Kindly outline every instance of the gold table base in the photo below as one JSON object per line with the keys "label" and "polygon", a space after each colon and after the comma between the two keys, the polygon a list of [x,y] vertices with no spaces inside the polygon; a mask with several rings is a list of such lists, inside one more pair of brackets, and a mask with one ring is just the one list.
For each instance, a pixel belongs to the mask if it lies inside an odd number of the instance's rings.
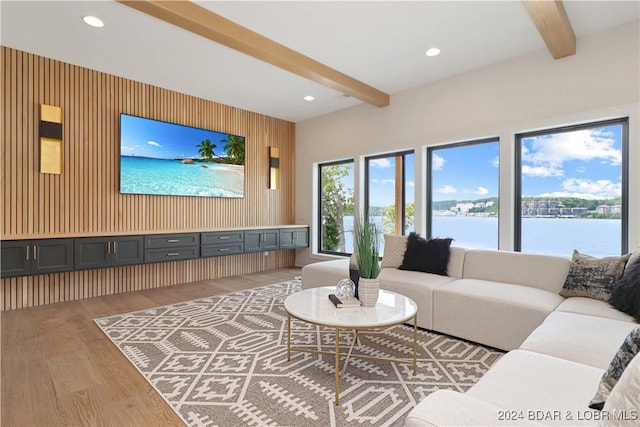
{"label": "gold table base", "polygon": [[[413,316],[413,359],[387,358],[355,354],[352,354],[352,350],[355,343],[358,338],[358,331],[374,330],[383,328],[387,329],[395,325],[394,324],[375,327],[361,327],[357,328],[349,327],[339,327],[329,326],[314,322],[303,320],[288,313],[287,330],[287,360],[290,361],[291,357],[291,352],[299,352],[315,354],[335,355],[335,361],[334,365],[335,373],[335,406],[339,405],[339,390],[341,379],[344,375],[350,358],[355,358],[407,364],[413,364],[413,374],[416,375],[417,363],[417,314]],[[303,322],[335,330],[335,350],[332,352],[295,347],[291,347],[291,318],[293,317]],[[341,329],[354,331],[354,338],[351,344],[348,354],[340,353],[339,337]],[[342,375],[339,368],[341,356],[346,356]],[[404,323],[404,321],[400,321],[396,325]]]}

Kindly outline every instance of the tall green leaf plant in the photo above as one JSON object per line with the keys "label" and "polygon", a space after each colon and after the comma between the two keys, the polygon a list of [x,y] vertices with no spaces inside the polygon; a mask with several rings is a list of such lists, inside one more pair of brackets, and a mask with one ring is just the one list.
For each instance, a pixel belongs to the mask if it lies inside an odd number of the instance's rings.
{"label": "tall green leaf plant", "polygon": [[379,237],[378,228],[376,224],[372,222],[366,217],[356,217],[354,223],[354,240],[356,255],[360,276],[362,278],[369,279],[373,279],[377,278],[380,272],[379,255]]}

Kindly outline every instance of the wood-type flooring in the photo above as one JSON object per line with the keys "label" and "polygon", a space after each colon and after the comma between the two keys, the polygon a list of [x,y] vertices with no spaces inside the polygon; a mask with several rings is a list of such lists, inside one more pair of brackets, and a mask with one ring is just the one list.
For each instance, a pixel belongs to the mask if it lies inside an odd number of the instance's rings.
{"label": "wood-type flooring", "polygon": [[1,364],[1,401],[0,426],[182,426],[181,420],[94,323],[93,319],[110,315],[144,309],[287,281],[300,274],[300,268],[290,268],[177,285],[163,288],[120,294],[4,312],[0,316]]}

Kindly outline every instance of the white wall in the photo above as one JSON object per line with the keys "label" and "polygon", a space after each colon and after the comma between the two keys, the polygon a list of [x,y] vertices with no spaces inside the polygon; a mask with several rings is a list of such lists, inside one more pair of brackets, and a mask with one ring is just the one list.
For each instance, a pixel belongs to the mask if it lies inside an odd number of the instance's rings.
{"label": "white wall", "polygon": [[[513,212],[514,173],[512,166],[515,133],[619,117],[629,117],[630,141],[630,170],[629,243],[631,248],[640,245],[640,30],[639,21],[578,40],[577,55],[554,61],[546,49],[538,51],[397,94],[392,96],[390,106],[383,108],[361,105],[296,124],[296,223],[311,225],[311,241],[316,241],[316,163],[348,158],[356,159],[356,190],[363,185],[359,179],[363,156],[412,148],[416,151],[415,179],[416,231],[424,232],[425,203],[424,198],[426,184],[424,154],[427,146],[496,136],[500,137],[500,212]],[[513,249],[513,221],[508,215],[500,215],[500,249]],[[302,265],[329,257],[315,254],[314,245],[310,249],[297,251],[296,265]]]}

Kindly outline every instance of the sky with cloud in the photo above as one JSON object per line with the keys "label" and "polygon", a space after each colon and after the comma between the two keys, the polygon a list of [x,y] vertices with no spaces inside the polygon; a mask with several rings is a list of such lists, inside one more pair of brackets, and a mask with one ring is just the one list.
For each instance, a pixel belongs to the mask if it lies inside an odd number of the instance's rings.
{"label": "sky with cloud", "polygon": [[[622,160],[621,139],[622,126],[617,125],[598,128],[572,131],[522,139],[522,195],[538,197],[575,197],[589,199],[602,199],[619,197],[621,193],[621,164]],[[498,142],[445,148],[434,150],[432,154],[433,176],[433,200],[470,200],[498,196]]]}
{"label": "sky with cloud", "polygon": [[620,197],[622,185],[621,180],[622,145],[621,140],[622,125],[616,125],[593,129],[588,129],[522,139],[522,196],[574,197],[589,199],[599,199]]}
{"label": "sky with cloud", "polygon": [[498,196],[498,167],[499,145],[497,141],[493,142],[437,149],[432,152],[433,189],[432,196],[434,201],[447,200],[473,200]]}
{"label": "sky with cloud", "polygon": [[201,141],[208,139],[218,147],[214,149],[215,155],[226,156],[223,148],[227,143],[219,141],[227,138],[227,134],[196,128],[121,114],[121,155],[164,159],[187,158],[200,158],[197,147]]}
{"label": "sky with cloud", "polygon": [[[369,177],[370,182],[369,189],[369,202],[370,206],[387,206],[395,204],[395,157],[386,157],[370,160]],[[415,173],[414,166],[414,154],[404,156],[406,160],[405,172],[407,179],[405,191],[406,191],[405,198],[407,204],[414,202],[414,189],[415,185],[414,180]]]}

